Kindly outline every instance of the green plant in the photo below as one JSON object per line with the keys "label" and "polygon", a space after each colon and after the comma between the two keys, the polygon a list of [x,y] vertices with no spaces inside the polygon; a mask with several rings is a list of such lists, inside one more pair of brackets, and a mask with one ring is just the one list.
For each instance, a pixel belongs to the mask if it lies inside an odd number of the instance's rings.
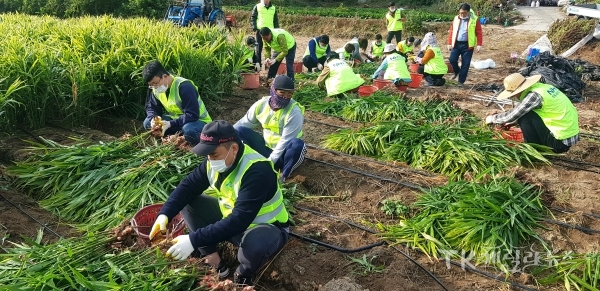
{"label": "green plant", "polygon": [[549,258],[549,266],[536,270],[535,275],[547,270],[550,274],[538,280],[538,283],[545,285],[551,285],[562,281],[566,290],[582,290],[599,291],[600,269],[600,253],[577,254],[569,253],[563,256],[556,256]]}
{"label": "green plant", "polygon": [[404,204],[401,200],[386,199],[381,202],[382,205],[380,209],[387,215],[389,216],[396,217],[400,217],[405,215],[409,213],[410,211],[409,207]]}
{"label": "green plant", "polygon": [[381,265],[375,265],[373,264],[373,260],[377,258],[377,256],[371,256],[369,259],[366,254],[363,254],[362,258],[357,258],[349,256],[347,257],[353,262],[351,263],[357,264],[357,267],[355,268],[355,272],[360,275],[364,276],[375,273],[381,273],[385,270],[385,266]]}

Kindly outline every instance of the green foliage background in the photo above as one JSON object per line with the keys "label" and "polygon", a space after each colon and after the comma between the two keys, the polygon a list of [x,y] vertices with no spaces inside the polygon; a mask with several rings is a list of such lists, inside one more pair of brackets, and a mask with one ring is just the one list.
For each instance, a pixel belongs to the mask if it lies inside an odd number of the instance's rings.
{"label": "green foliage background", "polygon": [[41,14],[59,17],[72,17],[88,15],[102,15],[106,14],[116,16],[136,16],[154,18],[162,18],[171,0],[0,0],[0,12],[18,12],[28,14]]}

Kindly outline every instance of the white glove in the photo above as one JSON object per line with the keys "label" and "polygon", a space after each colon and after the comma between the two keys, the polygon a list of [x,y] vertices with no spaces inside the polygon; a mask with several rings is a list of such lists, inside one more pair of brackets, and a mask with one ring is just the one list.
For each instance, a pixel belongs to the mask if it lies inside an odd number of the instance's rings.
{"label": "white glove", "polygon": [[194,248],[190,240],[189,235],[181,235],[172,240],[172,242],[175,243],[171,248],[170,247],[165,255],[170,256],[176,260],[183,260],[188,258],[194,250]]}
{"label": "white glove", "polygon": [[161,122],[162,122],[161,119],[161,118],[162,117],[159,116],[151,118],[151,128],[155,127],[156,123],[155,119],[156,120],[157,119]]}
{"label": "white glove", "polygon": [[247,58],[247,60],[249,63],[253,63],[253,58],[251,57],[249,58]]}
{"label": "white glove", "polygon": [[171,127],[171,125],[169,121],[163,121],[162,124],[162,135],[164,136],[165,133],[167,129]]}
{"label": "white glove", "polygon": [[166,215],[162,214],[157,217],[157,218],[152,228],[149,237],[151,241],[156,235],[162,231],[166,231],[166,227],[168,223],[168,218]]}
{"label": "white glove", "polygon": [[319,70],[322,70],[323,69],[323,65],[319,63],[317,66],[318,71]]}
{"label": "white glove", "polygon": [[452,49],[452,45],[447,45],[448,52],[449,51],[453,50]]}
{"label": "white glove", "polygon": [[476,48],[477,52],[480,52],[482,48],[481,46],[477,46]]}
{"label": "white glove", "polygon": [[257,72],[260,71],[261,67],[260,68],[260,63],[255,63],[254,65],[255,69]]}
{"label": "white glove", "polygon": [[492,124],[493,122],[493,115],[488,115],[487,117],[486,115],[485,122],[487,124]]}

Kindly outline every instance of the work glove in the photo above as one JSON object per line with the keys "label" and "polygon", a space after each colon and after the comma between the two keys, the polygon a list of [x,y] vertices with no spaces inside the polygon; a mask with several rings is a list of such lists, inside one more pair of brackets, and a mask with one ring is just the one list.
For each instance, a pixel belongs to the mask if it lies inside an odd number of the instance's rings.
{"label": "work glove", "polygon": [[477,46],[476,49],[477,52],[480,52],[482,48],[481,46]]}
{"label": "work glove", "polygon": [[155,236],[161,232],[166,231],[167,223],[168,225],[168,218],[166,215],[162,214],[157,217],[157,218],[152,228],[149,237],[151,241]]}
{"label": "work glove", "polygon": [[261,65],[260,67],[260,63],[256,63],[255,62],[254,67],[257,72],[260,71]]}
{"label": "work glove", "polygon": [[493,115],[488,115],[487,117],[486,115],[485,122],[485,123],[489,125],[489,124],[493,124]]}
{"label": "work glove", "polygon": [[172,126],[171,125],[169,121],[163,121],[162,124],[162,135],[164,136],[167,129],[168,129]]}
{"label": "work glove", "polygon": [[449,51],[453,50],[452,49],[452,45],[447,45],[448,52]]}
{"label": "work glove", "polygon": [[171,248],[170,247],[165,255],[170,256],[176,260],[183,260],[188,258],[194,250],[194,248],[190,240],[189,235],[180,235],[171,241],[175,244]]}
{"label": "work glove", "polygon": [[249,58],[247,58],[248,63],[253,63],[253,58],[251,57]]}
{"label": "work glove", "polygon": [[323,65],[319,63],[317,66],[318,71],[319,70],[322,70],[323,69]]}

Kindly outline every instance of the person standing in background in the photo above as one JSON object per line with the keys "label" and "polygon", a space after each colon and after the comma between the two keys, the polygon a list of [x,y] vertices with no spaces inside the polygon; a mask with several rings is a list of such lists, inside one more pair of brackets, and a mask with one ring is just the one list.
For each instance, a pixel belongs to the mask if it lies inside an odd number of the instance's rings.
{"label": "person standing in background", "polygon": [[253,9],[250,19],[253,31],[257,34],[255,37],[257,41],[256,55],[259,61],[259,66],[262,65],[262,59],[263,41],[259,32],[260,28],[267,27],[271,29],[275,28],[279,28],[278,18],[276,8],[272,5],[270,0],[261,0],[260,3],[256,4]]}
{"label": "person standing in background", "polygon": [[[481,50],[482,42],[482,29],[477,17],[469,4],[463,3],[459,9],[459,14],[455,18],[449,30],[447,42],[447,47],[450,52],[449,61],[453,68],[454,75],[451,79],[456,79],[458,76],[458,86],[462,87],[467,77],[474,49],[478,52]],[[461,58],[461,67],[458,66],[458,61],[459,55]]]}
{"label": "person standing in background", "polygon": [[395,36],[396,40],[396,43],[399,43],[401,40],[403,26],[403,22],[406,20],[401,15],[401,11],[397,10],[394,2],[390,2],[388,5],[388,12],[385,16],[388,33],[386,41],[387,44],[391,43],[392,40]]}

